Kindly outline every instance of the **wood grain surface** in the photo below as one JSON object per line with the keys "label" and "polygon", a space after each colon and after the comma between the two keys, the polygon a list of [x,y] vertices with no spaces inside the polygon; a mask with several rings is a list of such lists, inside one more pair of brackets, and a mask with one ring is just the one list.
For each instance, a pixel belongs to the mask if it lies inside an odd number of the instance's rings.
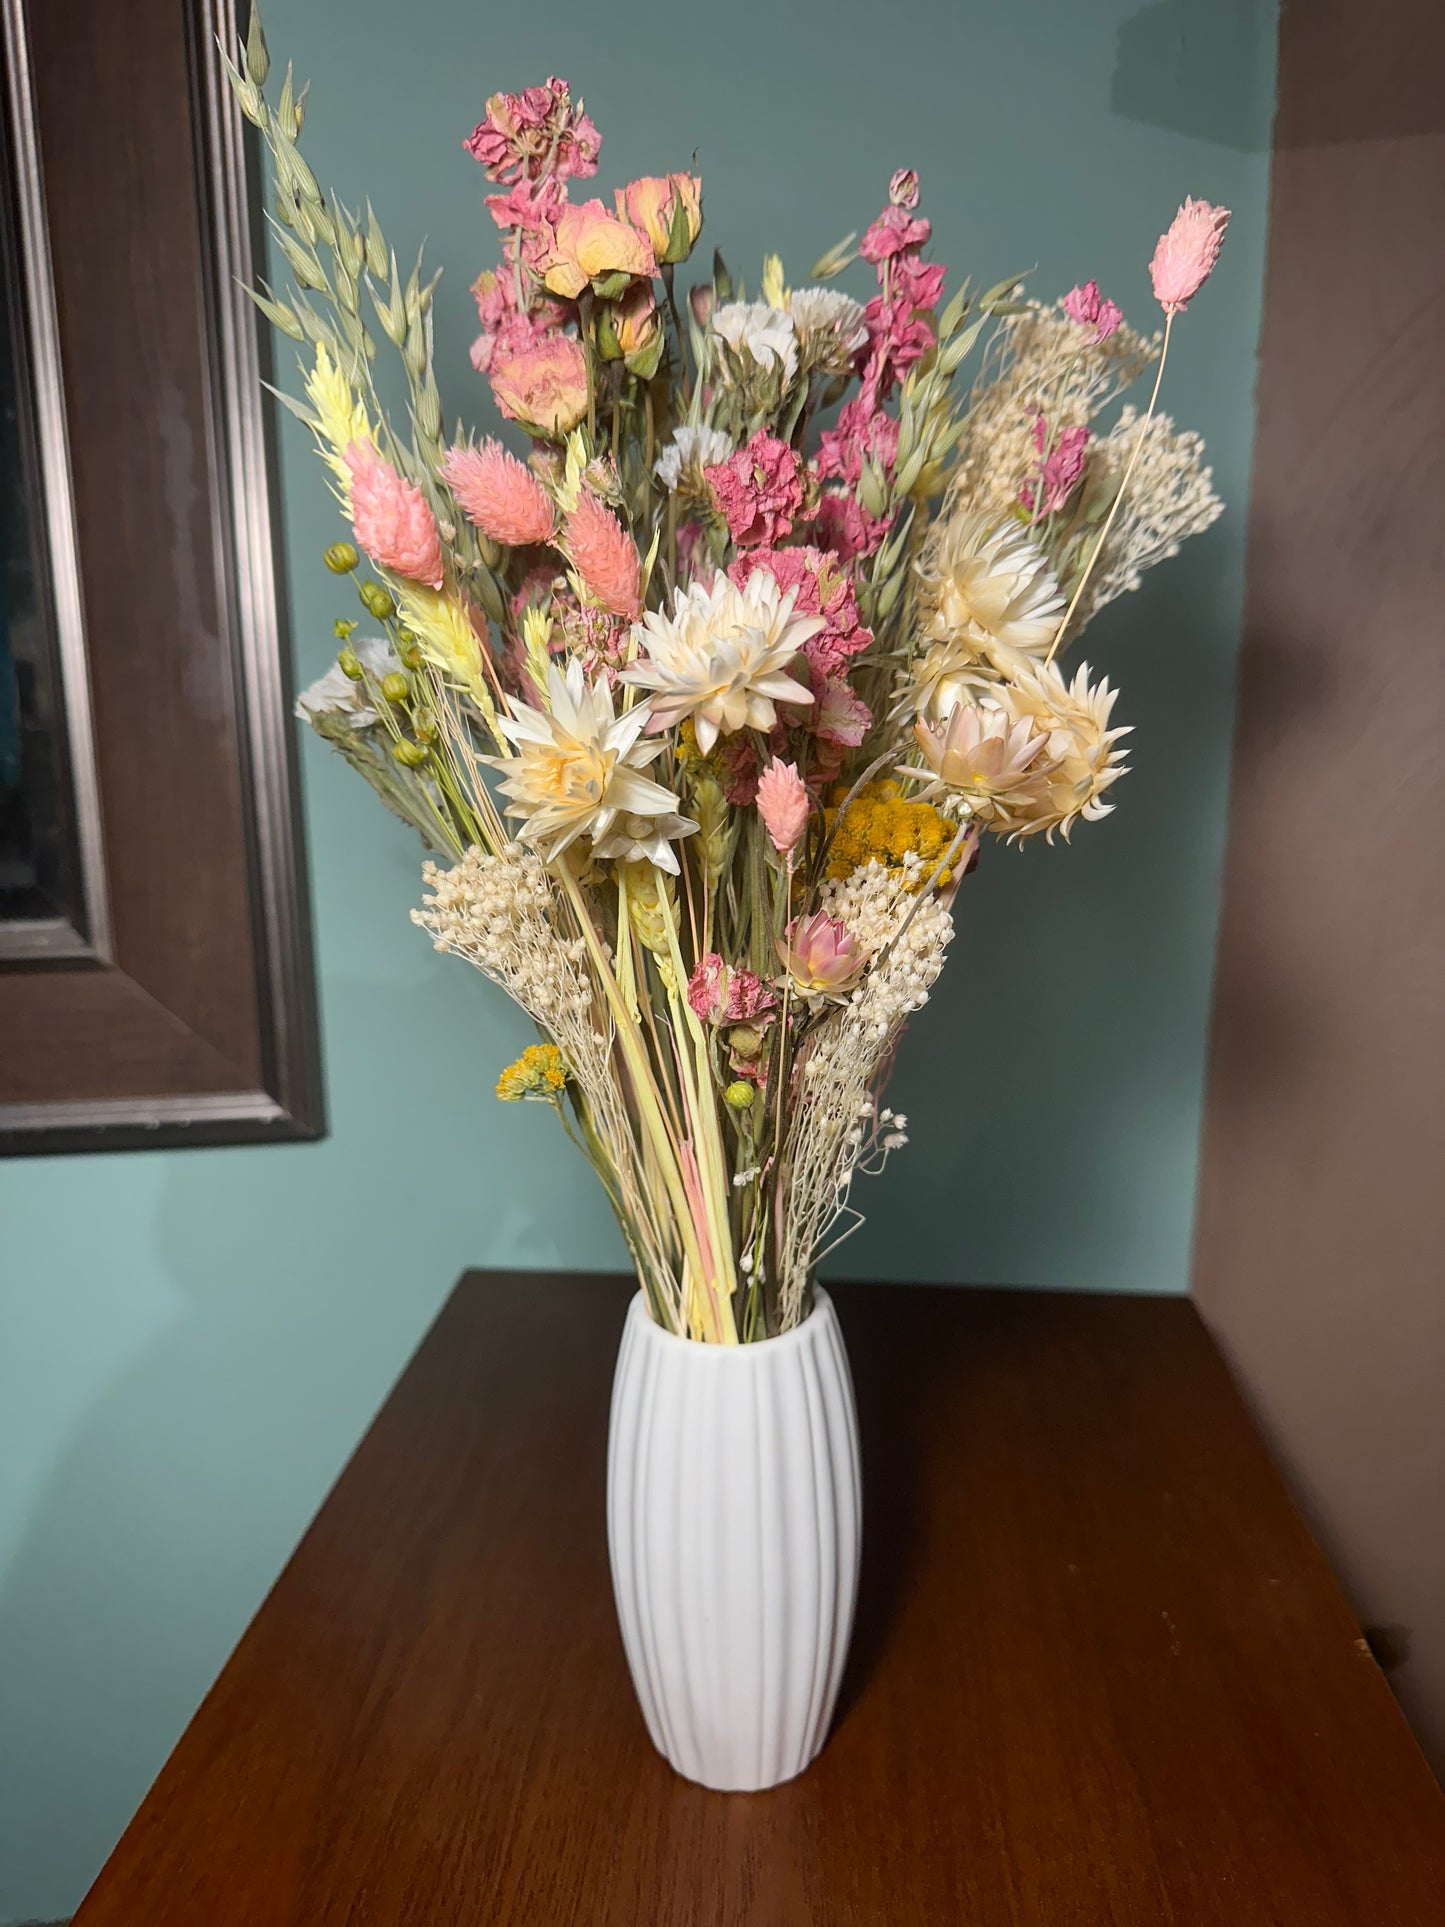
{"label": "wood grain surface", "polygon": [[609,1596],[603,1506],[605,1433],[612,1362],[628,1291],[617,1278],[470,1274],[457,1289],[202,1707],[76,1919],[82,1927],[839,1927],[1100,1927],[1440,1927],[1445,1889],[1445,1805],[1333,1580],[1287,1496],[1188,1301],[842,1286],[835,1292],[857,1379],[866,1475],[865,1578],[850,1670],[833,1738],[808,1774],[768,1795],[714,1795],[682,1783],[650,1748],[630,1691]]}

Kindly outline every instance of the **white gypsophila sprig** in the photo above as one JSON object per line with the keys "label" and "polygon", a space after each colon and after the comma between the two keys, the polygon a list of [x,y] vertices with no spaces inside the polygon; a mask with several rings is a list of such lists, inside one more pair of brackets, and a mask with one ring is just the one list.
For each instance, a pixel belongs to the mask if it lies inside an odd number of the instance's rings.
{"label": "white gypsophila sprig", "polygon": [[948,909],[936,895],[916,895],[923,874],[920,860],[913,852],[900,868],[886,868],[874,861],[846,878],[826,883],[820,895],[820,909],[843,924],[869,959],[868,969],[847,1001],[811,1028],[797,1061],[799,1088],[783,1154],[788,1178],[788,1212],[783,1232],[779,1282],[781,1329],[789,1329],[800,1317],[808,1279],[831,1232],[851,1211],[849,1196],[853,1176],[903,1133],[876,1112],[874,1089],[906,1018],[924,1005],[942,967],[954,926]]}
{"label": "white gypsophila sprig", "polygon": [[[364,682],[348,677],[337,662],[328,671],[299,694],[295,703],[295,716],[311,724],[321,715],[334,715],[358,731],[374,727],[380,718]],[[399,671],[402,666],[389,641],[378,638],[357,638],[349,645],[373,684],[379,684],[386,675]]]}
{"label": "white gypsophila sprig", "polygon": [[702,469],[725,462],[734,450],[731,438],[721,430],[708,426],[683,424],[674,429],[672,437],[655,462],[654,473],[669,491],[675,491],[686,481],[693,491],[701,491],[704,487]]}

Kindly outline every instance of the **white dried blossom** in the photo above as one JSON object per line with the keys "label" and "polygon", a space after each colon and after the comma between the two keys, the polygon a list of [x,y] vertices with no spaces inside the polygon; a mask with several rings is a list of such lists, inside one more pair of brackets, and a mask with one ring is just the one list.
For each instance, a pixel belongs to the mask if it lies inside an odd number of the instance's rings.
{"label": "white dried blossom", "polygon": [[731,302],[716,308],[712,318],[712,332],[723,341],[740,361],[745,355],[763,369],[777,367],[785,388],[792,382],[798,367],[798,344],[792,318],[787,312],[762,302]]}
{"label": "white dried blossom", "polygon": [[[295,714],[301,720],[314,724],[319,715],[335,716],[357,730],[369,729],[380,719],[364,683],[348,677],[337,662],[321,677],[300,693],[295,702]],[[358,638],[349,645],[374,685],[378,684],[386,675],[400,670],[402,665],[388,641],[378,638]]]}
{"label": "white dried blossom", "polygon": [[669,491],[676,491],[685,478],[695,491],[703,487],[702,471],[707,467],[718,465],[726,461],[733,451],[732,439],[721,430],[709,426],[684,424],[674,429],[672,437],[655,462],[654,473]]}
{"label": "white dried blossom", "polygon": [[844,374],[868,338],[864,306],[840,290],[823,287],[809,287],[793,291],[789,301],[789,314],[802,346],[803,360],[827,373]]}

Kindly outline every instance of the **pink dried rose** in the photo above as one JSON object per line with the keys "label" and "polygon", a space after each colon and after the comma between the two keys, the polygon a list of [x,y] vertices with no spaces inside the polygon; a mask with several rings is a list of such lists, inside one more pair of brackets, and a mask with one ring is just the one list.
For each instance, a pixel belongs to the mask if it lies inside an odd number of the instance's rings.
{"label": "pink dried rose", "polygon": [[554,527],[553,503],[535,475],[499,442],[489,438],[476,447],[456,446],[449,451],[441,471],[468,519],[491,540],[515,549],[549,541]]}
{"label": "pink dried rose", "polygon": [[596,172],[601,138],[579,104],[574,108],[567,82],[551,76],[543,86],[529,88],[517,95],[498,93],[487,101],[487,116],[463,142],[464,147],[495,181],[537,177],[550,169],[559,179],[588,176]]}
{"label": "pink dried rose", "polygon": [[917,207],[919,199],[919,182],[916,170],[899,168],[890,178],[889,199],[891,205],[910,210]]}
{"label": "pink dried rose", "polygon": [[808,791],[794,763],[774,759],[758,777],[756,804],[775,850],[783,857],[789,857],[796,848],[806,828],[810,805]]}
{"label": "pink dried rose", "polygon": [[805,995],[836,996],[849,990],[861,975],[865,960],[854,938],[841,922],[820,911],[793,920],[784,936],[777,939],[778,954],[795,987]]}
{"label": "pink dried rose", "polygon": [[[1041,458],[1040,475],[1043,484],[1042,515],[1052,514],[1066,502],[1082,478],[1085,468],[1089,429],[1084,425],[1063,428],[1050,449],[1047,422],[1041,413],[1034,419],[1033,440]],[[1020,499],[1030,512],[1034,510],[1035,490],[1032,483],[1026,483],[1020,491]]]}
{"label": "pink dried rose", "polygon": [[489,373],[493,396],[504,416],[520,421],[539,436],[555,438],[564,435],[587,415],[588,381],[585,352],[578,341],[563,334],[532,338],[532,344],[504,357],[493,356]]}
{"label": "pink dried rose", "polygon": [[658,266],[646,234],[608,213],[600,200],[594,198],[578,206],[565,207],[552,231],[551,245],[541,263],[545,287],[553,293],[574,301],[591,283],[608,281],[615,276],[653,278]]}
{"label": "pink dried rose", "polygon": [[634,542],[613,513],[585,487],[565,525],[564,546],[570,561],[598,602],[610,613],[630,622],[637,620],[642,608],[640,559]]}
{"label": "pink dried rose", "polygon": [[703,472],[720,512],[725,516],[733,542],[740,548],[774,544],[789,535],[805,501],[799,458],[787,444],[762,429],[743,447],[722,463],[706,467]]}
{"label": "pink dried rose", "polygon": [[700,178],[683,173],[660,177],[643,177],[614,192],[617,215],[645,234],[659,264],[673,264],[686,259],[698,237],[702,223]]}
{"label": "pink dried rose", "polygon": [[1092,343],[1096,344],[1106,339],[1116,331],[1123,319],[1122,311],[1112,300],[1102,297],[1097,282],[1091,280],[1081,286],[1076,285],[1063,299],[1064,312],[1077,324],[1090,330]]}
{"label": "pink dried rose", "polygon": [[374,563],[400,576],[440,590],[445,576],[442,549],[433,513],[422,490],[400,476],[369,442],[352,441],[344,456],[351,473],[351,511],[356,541]]}
{"label": "pink dried rose", "polygon": [[1154,295],[1168,315],[1182,312],[1209,276],[1217,260],[1230,216],[1229,210],[1187,197],[1167,231],[1159,240],[1149,266]]}

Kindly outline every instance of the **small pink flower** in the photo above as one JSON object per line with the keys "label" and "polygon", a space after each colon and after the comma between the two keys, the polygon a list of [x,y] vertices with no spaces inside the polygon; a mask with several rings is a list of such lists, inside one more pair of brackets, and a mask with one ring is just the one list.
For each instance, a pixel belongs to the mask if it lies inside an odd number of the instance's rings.
{"label": "small pink flower", "polygon": [[651,278],[657,274],[657,264],[647,234],[610,214],[599,199],[592,199],[581,205],[566,205],[552,231],[551,245],[541,264],[548,291],[574,300],[594,281],[606,282],[615,275]]}
{"label": "small pink flower", "polygon": [[422,490],[403,479],[370,443],[353,441],[345,452],[351,475],[351,503],[353,527],[357,543],[377,565],[403,577],[440,590],[444,573],[442,549],[433,513]]}
{"label": "small pink flower", "polygon": [[559,179],[595,174],[601,139],[586,113],[574,109],[567,82],[551,76],[543,86],[528,88],[518,95],[496,94],[487,101],[487,116],[463,142],[464,147],[485,169],[491,179],[499,181],[537,177],[550,167]]}
{"label": "small pink flower", "polygon": [[567,519],[564,541],[566,553],[590,591],[608,612],[630,622],[641,614],[641,579],[640,560],[635,544],[614,515],[589,490],[583,488],[576,508]]}
{"label": "small pink flower", "polygon": [[864,234],[859,251],[863,258],[876,265],[894,257],[906,249],[917,249],[927,242],[931,234],[931,223],[924,217],[911,217],[907,205],[892,204],[882,212]]}
{"label": "small pink flower", "polygon": [[743,548],[774,544],[791,533],[794,519],[802,510],[804,495],[798,458],[788,444],[760,429],[743,449],[736,451],[727,461],[704,468],[704,475],[736,545]]}
{"label": "small pink flower", "polygon": [[688,981],[687,992],[689,1004],[700,1020],[715,1023],[721,1020],[726,1007],[727,991],[727,966],[719,953],[706,953],[698,962]]}
{"label": "small pink flower", "polygon": [[477,448],[458,446],[449,451],[441,472],[469,520],[492,540],[509,547],[520,548],[550,540],[554,522],[553,503],[534,474],[496,440],[487,439]]}
{"label": "small pink flower", "polygon": [[1063,305],[1066,314],[1079,325],[1090,329],[1092,342],[1096,344],[1106,339],[1116,331],[1123,319],[1122,310],[1109,299],[1102,297],[1097,283],[1091,280],[1081,286],[1076,285],[1064,298]]}
{"label": "small pink flower", "polygon": [[817,524],[818,541],[843,562],[874,554],[881,545],[890,527],[889,519],[870,517],[854,494],[829,490],[824,493],[820,501]]}
{"label": "small pink flower", "polygon": [[761,774],[757,782],[756,804],[775,850],[786,858],[795,850],[806,828],[809,811],[809,794],[795,764],[774,759]]}
{"label": "small pink flower", "polygon": [[894,261],[892,271],[892,291],[896,300],[906,302],[915,310],[928,310],[936,306],[946,279],[947,268],[941,263],[926,263],[911,252],[898,256]]}
{"label": "small pink flower", "polygon": [[1166,233],[1160,238],[1149,266],[1154,295],[1168,315],[1183,311],[1211,273],[1219,255],[1231,211],[1187,197]]}
{"label": "small pink flower", "polygon": [[917,172],[911,169],[897,169],[890,179],[889,200],[891,205],[910,210],[917,208],[919,198],[919,182]]}
{"label": "small pink flower", "polygon": [[785,936],[777,939],[778,954],[791,979],[805,995],[835,996],[850,989],[862,972],[865,960],[854,938],[841,922],[819,911],[792,921]]}
{"label": "small pink flower", "polygon": [[[1082,478],[1084,472],[1089,431],[1084,425],[1065,428],[1060,433],[1055,444],[1045,457],[1049,437],[1045,417],[1041,414],[1034,419],[1033,438],[1042,460],[1040,471],[1043,487],[1042,515],[1052,514],[1065,503]],[[1020,492],[1021,502],[1032,512],[1035,498],[1033,485],[1027,482]]]}
{"label": "small pink flower", "polygon": [[587,359],[580,343],[567,335],[533,336],[531,344],[504,356],[493,354],[489,373],[493,395],[503,415],[518,420],[542,437],[561,437],[585,417],[588,403]]}
{"label": "small pink flower", "polygon": [[862,744],[872,723],[872,712],[841,675],[821,678],[821,689],[815,689],[814,726],[819,739],[845,747],[857,747]]}
{"label": "small pink flower", "polygon": [[703,1022],[732,1024],[750,1022],[766,1017],[776,1010],[778,1001],[773,991],[752,971],[730,968],[718,953],[706,953],[689,978],[687,993],[689,1004]]}
{"label": "small pink flower", "polygon": [[730,972],[724,1021],[731,1024],[755,1022],[766,1018],[778,1008],[778,1000],[772,989],[750,970],[739,968]]}

